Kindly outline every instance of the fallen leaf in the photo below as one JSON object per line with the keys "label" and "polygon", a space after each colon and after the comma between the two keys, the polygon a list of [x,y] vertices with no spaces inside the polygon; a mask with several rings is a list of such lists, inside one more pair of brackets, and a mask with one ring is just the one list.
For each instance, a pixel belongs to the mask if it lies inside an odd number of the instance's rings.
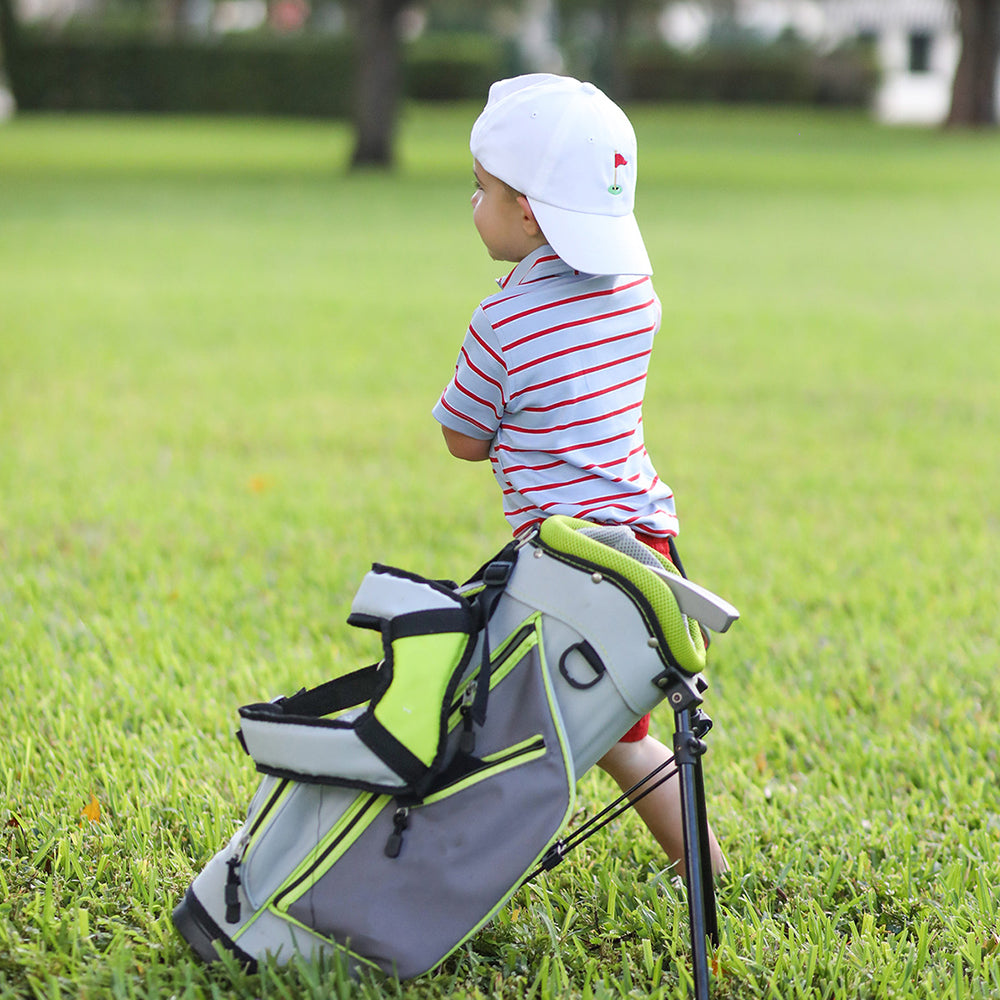
{"label": "fallen leaf", "polygon": [[270,476],[262,475],[252,475],[248,481],[248,487],[251,492],[259,494],[265,492],[272,487],[273,481]]}
{"label": "fallen leaf", "polygon": [[101,815],[101,809],[100,804],[92,792],[89,804],[85,806],[81,812],[82,817],[92,823],[96,823],[100,821]]}

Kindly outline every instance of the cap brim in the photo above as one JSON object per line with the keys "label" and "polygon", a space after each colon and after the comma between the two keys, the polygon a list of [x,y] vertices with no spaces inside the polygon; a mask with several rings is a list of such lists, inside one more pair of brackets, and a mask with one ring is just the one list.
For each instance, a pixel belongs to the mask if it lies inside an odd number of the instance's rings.
{"label": "cap brim", "polygon": [[576,212],[547,204],[529,196],[528,201],[546,239],[563,261],[576,270],[584,273],[652,275],[653,270],[634,214],[630,212],[619,216],[599,215]]}

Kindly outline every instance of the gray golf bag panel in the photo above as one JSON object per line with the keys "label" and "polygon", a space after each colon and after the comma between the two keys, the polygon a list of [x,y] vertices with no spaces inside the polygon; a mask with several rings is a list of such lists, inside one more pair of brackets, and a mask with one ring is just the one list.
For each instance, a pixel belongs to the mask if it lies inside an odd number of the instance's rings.
{"label": "gray golf bag panel", "polygon": [[[503,733],[485,726],[475,749],[479,763],[471,770],[461,755],[424,802],[407,807],[391,801],[382,807],[363,837],[358,837],[321,879],[287,906],[289,917],[343,943],[386,971],[407,979],[427,970],[483,925],[536,863],[567,821],[573,805],[573,777],[560,747],[558,725],[551,712],[545,672],[539,668],[539,650],[536,644],[525,652],[526,664],[511,673],[490,693],[490,711],[510,721]],[[370,893],[358,892],[358,872],[368,872],[386,881]],[[399,856],[387,860],[385,847],[396,836]],[[286,908],[280,893],[274,904],[279,911]]]}
{"label": "gray golf bag panel", "polygon": [[601,574],[569,569],[541,547],[529,546],[517,562],[489,625],[491,634],[505,635],[534,613],[542,613],[545,657],[577,776],[589,770],[629,728],[663,699],[663,691],[653,681],[665,667],[633,600]]}
{"label": "gray golf bag panel", "polygon": [[[200,957],[212,961],[221,947],[249,964],[268,955],[283,963],[297,953],[308,957],[336,953],[352,968],[369,967],[407,979],[431,969],[490,920],[558,839],[573,812],[575,782],[640,717],[664,698],[663,678],[676,664],[658,620],[669,606],[675,627],[700,636],[666,591],[647,600],[638,584],[637,560],[657,559],[642,548],[627,555],[607,547],[608,541],[628,548],[631,532],[607,535],[600,544],[581,537],[586,524],[553,518],[549,533],[508,547],[461,589],[377,564],[364,580],[352,609],[352,623],[382,630],[384,661],[295,696],[242,708],[244,747],[265,775],[239,831],[194,880],[173,919]],[[370,781],[372,754],[387,772],[384,780]],[[687,651],[689,667],[703,661],[704,648]],[[425,726],[414,706],[422,698],[430,716]],[[446,662],[419,661],[439,647]]]}

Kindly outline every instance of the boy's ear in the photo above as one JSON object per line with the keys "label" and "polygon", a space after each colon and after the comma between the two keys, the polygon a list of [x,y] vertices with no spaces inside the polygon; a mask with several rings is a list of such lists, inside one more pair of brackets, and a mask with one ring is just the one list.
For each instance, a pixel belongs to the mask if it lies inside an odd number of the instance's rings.
{"label": "boy's ear", "polygon": [[527,236],[536,236],[541,234],[541,230],[536,220],[533,212],[525,195],[518,195],[516,201],[522,213],[522,225]]}

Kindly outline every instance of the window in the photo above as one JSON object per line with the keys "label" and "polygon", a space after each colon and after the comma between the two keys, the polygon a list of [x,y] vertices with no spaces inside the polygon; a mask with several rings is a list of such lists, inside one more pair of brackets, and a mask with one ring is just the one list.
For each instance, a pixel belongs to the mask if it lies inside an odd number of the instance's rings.
{"label": "window", "polygon": [[931,66],[931,53],[933,37],[928,31],[914,31],[909,34],[909,72],[916,74],[924,74],[930,72]]}

